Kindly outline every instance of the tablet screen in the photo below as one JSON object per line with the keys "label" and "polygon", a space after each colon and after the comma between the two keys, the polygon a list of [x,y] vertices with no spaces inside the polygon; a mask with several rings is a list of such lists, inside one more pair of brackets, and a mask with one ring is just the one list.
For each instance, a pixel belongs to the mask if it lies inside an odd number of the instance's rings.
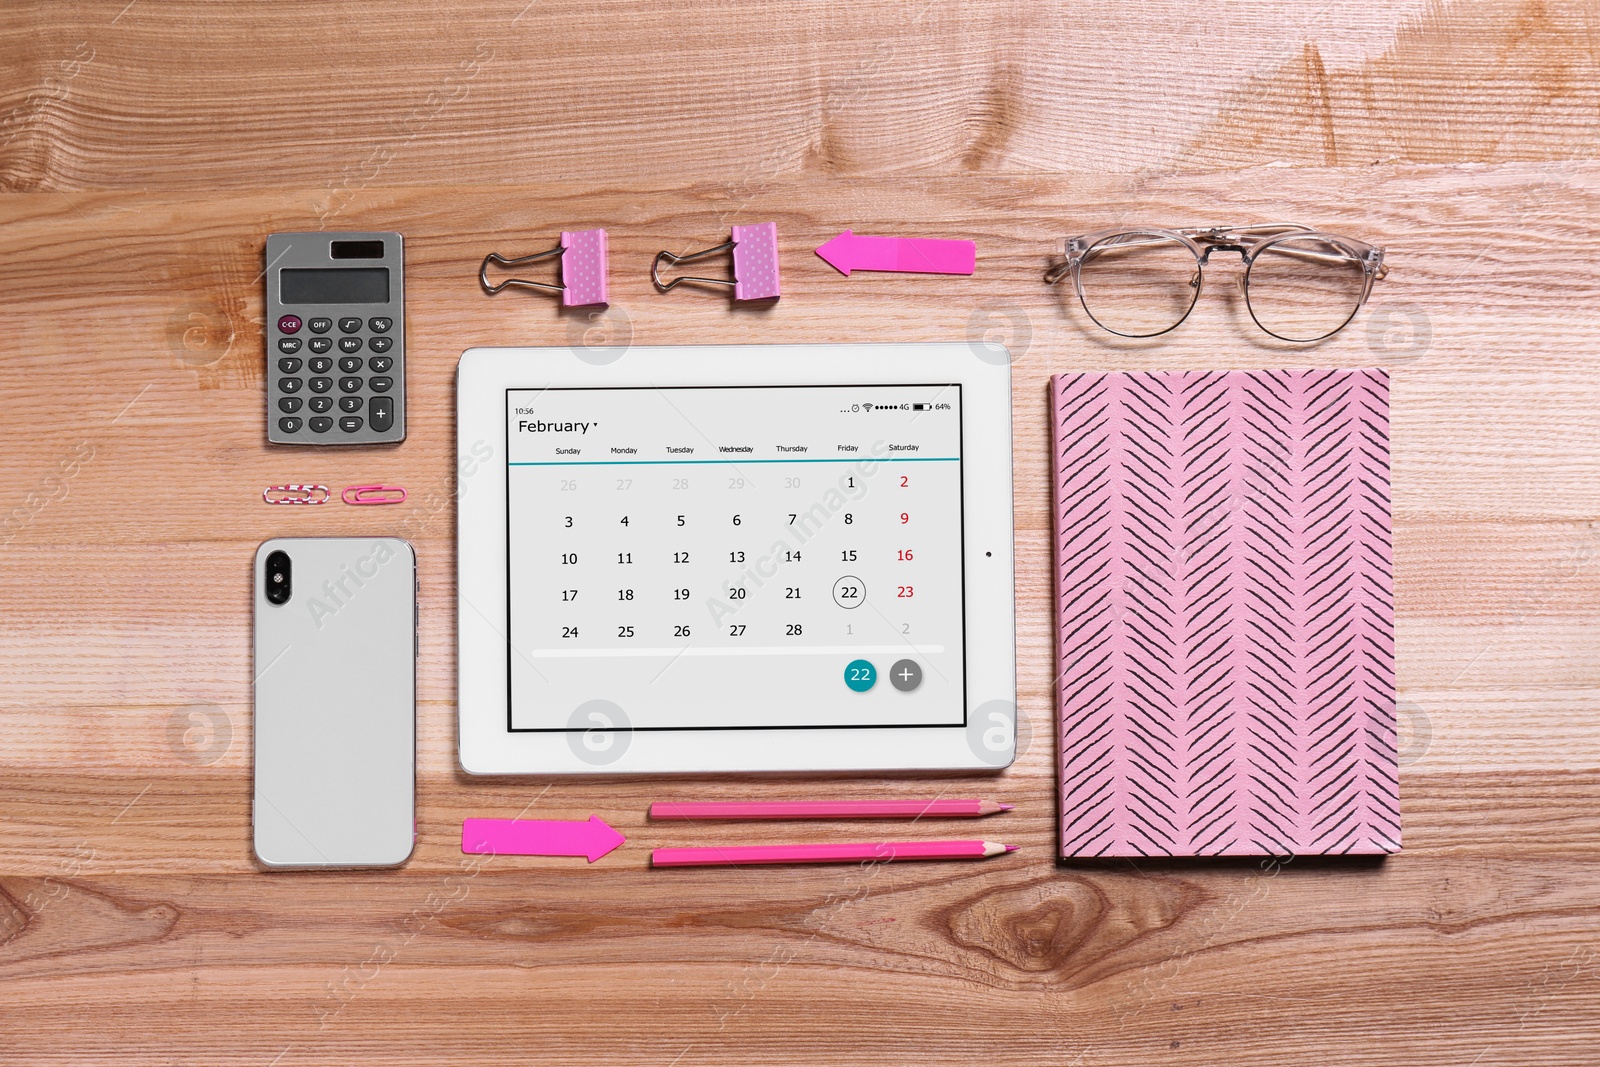
{"label": "tablet screen", "polygon": [[509,730],[556,731],[588,728],[580,710],[599,700],[620,710],[633,730],[961,726],[966,707],[961,386],[932,384],[850,386],[668,387],[506,389]]}

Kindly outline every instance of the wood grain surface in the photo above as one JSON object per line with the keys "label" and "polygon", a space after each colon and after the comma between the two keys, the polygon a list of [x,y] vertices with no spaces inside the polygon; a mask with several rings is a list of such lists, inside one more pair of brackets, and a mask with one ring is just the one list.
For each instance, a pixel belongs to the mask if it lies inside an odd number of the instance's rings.
{"label": "wood grain surface", "polygon": [[[573,0],[242,4],[9,0],[0,11],[0,993],[0,1062],[22,1064],[576,1063],[625,1064],[1594,1064],[1600,1004],[1600,268],[1600,8],[1573,2],[1082,3]],[[1014,363],[1020,757],[1000,776],[890,780],[468,780],[454,763],[453,373],[466,346],[955,339],[1008,343]],[[1055,864],[1045,379],[1063,369],[1386,365],[1391,370],[1404,851],[1386,862]],[[419,849],[404,869],[387,873],[267,874],[250,860],[250,558],[259,541],[280,534],[403,534],[417,544],[421,581]],[[1350,328],[1314,349],[1276,343],[1249,323],[1221,256],[1191,320],[1157,342],[1117,342],[1040,277],[1067,234],[1127,222],[1177,224],[1295,219],[1387,246],[1392,273]],[[269,231],[395,228],[407,235],[410,435],[399,448],[303,451],[263,443],[262,247]],[[868,825],[682,827],[644,819],[653,798],[986,795],[1019,807],[983,827],[1024,850],[980,865],[651,872],[654,845],[870,836]],[[733,309],[719,295],[651,290],[650,256],[715,244],[735,220],[778,222],[787,292],[773,309]],[[608,228],[613,307],[594,320],[524,292],[485,298],[474,277],[483,254],[542,250],[561,229]],[[630,838],[602,862],[461,856],[461,819],[523,813],[553,819],[600,814]],[[835,274],[811,250],[844,229],[977,240],[978,271],[971,279]],[[264,484],[384,480],[413,491],[400,509],[266,509]]]}

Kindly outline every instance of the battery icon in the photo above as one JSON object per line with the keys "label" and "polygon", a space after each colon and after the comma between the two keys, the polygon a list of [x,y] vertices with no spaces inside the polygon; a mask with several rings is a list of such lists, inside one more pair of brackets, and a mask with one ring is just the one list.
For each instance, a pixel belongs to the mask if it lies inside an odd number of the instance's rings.
{"label": "battery icon", "polygon": [[916,411],[923,411],[932,409],[931,403],[913,403],[911,406],[911,410]]}

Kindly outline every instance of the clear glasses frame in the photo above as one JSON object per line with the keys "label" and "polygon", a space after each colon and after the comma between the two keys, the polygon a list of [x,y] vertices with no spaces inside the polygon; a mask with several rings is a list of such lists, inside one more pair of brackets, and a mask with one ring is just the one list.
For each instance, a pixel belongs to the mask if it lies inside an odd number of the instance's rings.
{"label": "clear glasses frame", "polygon": [[[1162,335],[1182,324],[1198,300],[1203,285],[1204,269],[1213,251],[1238,252],[1244,264],[1243,286],[1247,307],[1257,326],[1273,337],[1297,343],[1312,343],[1333,335],[1350,322],[1371,294],[1373,283],[1388,275],[1383,249],[1364,242],[1291,222],[1250,225],[1227,225],[1181,229],[1126,227],[1108,229],[1065,239],[1065,260],[1048,270],[1043,279],[1053,285],[1070,273],[1081,304],[1095,324],[1118,336],[1143,338]],[[1124,250],[1137,247],[1143,237],[1150,244],[1169,240],[1185,246],[1195,258],[1195,271],[1188,284],[1193,291],[1188,307],[1169,326],[1147,333],[1128,333],[1108,325],[1095,315],[1084,292],[1081,269],[1098,255],[1113,248]],[[1266,326],[1250,301],[1251,272],[1263,252],[1273,250],[1304,262],[1325,262],[1331,268],[1359,264],[1363,274],[1363,287],[1348,315],[1334,327],[1314,337],[1287,337]],[[1323,252],[1297,247],[1287,247],[1283,242],[1302,243],[1307,239],[1320,240],[1336,252]]]}

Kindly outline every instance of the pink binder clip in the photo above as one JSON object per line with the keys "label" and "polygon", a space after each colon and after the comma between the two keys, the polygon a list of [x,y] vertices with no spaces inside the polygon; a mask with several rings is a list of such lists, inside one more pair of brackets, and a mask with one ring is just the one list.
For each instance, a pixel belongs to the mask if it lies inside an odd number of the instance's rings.
{"label": "pink binder clip", "polygon": [[342,491],[341,500],[348,505],[382,505],[403,503],[407,498],[407,492],[403,487],[379,485],[348,486]]}
{"label": "pink binder clip", "polygon": [[[486,256],[480,268],[480,283],[487,293],[492,295],[509,286],[542,289],[561,293],[562,305],[568,307],[608,304],[607,253],[607,235],[603,228],[581,231],[562,231],[559,246],[543,252],[510,260],[494,252]],[[509,268],[557,255],[561,257],[559,285],[514,278],[509,278],[495,285],[490,284],[487,273],[490,263]]]}
{"label": "pink binder clip", "polygon": [[[682,282],[733,286],[735,301],[776,300],[781,294],[776,223],[767,223],[732,227],[730,240],[718,246],[681,256],[664,250],[658,253],[652,265],[651,279],[659,291],[666,292]],[[659,272],[663,259],[674,265],[691,262],[732,249],[733,279],[682,276],[664,283]]]}
{"label": "pink binder clip", "polygon": [[264,502],[271,504],[288,505],[318,505],[326,503],[330,498],[330,491],[326,486],[310,484],[287,484],[278,486],[270,486],[264,489],[262,494]]}

